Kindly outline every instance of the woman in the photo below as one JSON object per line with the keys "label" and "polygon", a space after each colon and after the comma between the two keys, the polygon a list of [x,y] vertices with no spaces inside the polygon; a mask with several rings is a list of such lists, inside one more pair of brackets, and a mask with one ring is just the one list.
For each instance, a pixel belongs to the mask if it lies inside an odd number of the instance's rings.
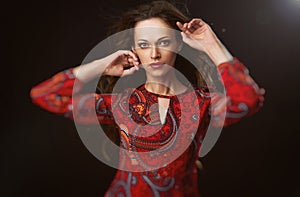
{"label": "woman", "polygon": [[[246,68],[237,58],[232,56],[216,36],[208,24],[199,18],[189,19],[173,5],[165,1],[154,1],[147,5],[143,5],[125,13],[119,23],[115,26],[117,31],[129,29],[127,36],[116,42],[118,50],[105,57],[77,67],[68,69],[55,75],[49,79],[32,88],[31,97],[34,103],[47,110],[68,117],[85,124],[96,122],[80,109],[85,108],[96,108],[97,122],[104,124],[116,124],[120,137],[120,154],[119,169],[105,196],[199,196],[197,185],[197,167],[196,163],[203,139],[210,123],[217,127],[227,126],[255,113],[262,107],[264,90],[259,88],[249,75]],[[83,100],[80,90],[88,82],[103,75],[99,83],[100,93],[111,92],[118,79],[126,78],[135,79],[135,75],[142,70],[145,75],[145,82],[136,88],[127,88],[115,94],[93,94],[93,98]],[[176,73],[176,69],[184,71],[189,63],[177,54],[186,49],[190,49],[194,53],[190,57],[197,58],[204,63],[196,66],[200,67],[201,72],[197,72],[187,81]],[[226,96],[217,92],[209,92],[208,87],[213,84],[214,74],[209,66],[214,66],[221,76],[226,90]],[[75,79],[79,84],[74,91]]]}

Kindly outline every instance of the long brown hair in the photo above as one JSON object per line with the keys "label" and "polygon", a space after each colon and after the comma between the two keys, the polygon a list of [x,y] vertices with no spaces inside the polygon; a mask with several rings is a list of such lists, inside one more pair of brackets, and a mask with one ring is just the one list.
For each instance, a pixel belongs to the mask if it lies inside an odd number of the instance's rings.
{"label": "long brown hair", "polygon": [[[133,43],[133,34],[132,30],[135,26],[137,22],[153,18],[159,18],[175,30],[181,31],[176,24],[177,20],[183,23],[190,21],[191,19],[189,12],[186,6],[181,4],[181,8],[173,2],[165,0],[156,0],[149,3],[139,5],[134,9],[127,10],[122,14],[117,22],[112,25],[108,32],[108,36],[124,31],[125,33],[118,36],[117,40],[111,40],[114,50],[130,50]],[[175,68],[183,74],[190,82],[190,83],[199,87],[206,86],[208,81],[212,80],[212,75],[214,71],[213,67],[215,67],[208,57],[203,53],[193,49],[184,43],[183,45],[182,51],[189,51],[185,53],[188,57],[188,59],[195,59],[199,60],[198,65],[201,70],[201,73],[196,69],[193,63],[184,58],[180,55],[177,55],[175,64]],[[119,77],[106,76],[102,76],[98,82],[97,91],[100,93],[111,93],[116,83],[119,79]],[[127,78],[134,79],[134,74]],[[107,126],[110,131],[113,126]],[[111,134],[106,132],[112,139]]]}

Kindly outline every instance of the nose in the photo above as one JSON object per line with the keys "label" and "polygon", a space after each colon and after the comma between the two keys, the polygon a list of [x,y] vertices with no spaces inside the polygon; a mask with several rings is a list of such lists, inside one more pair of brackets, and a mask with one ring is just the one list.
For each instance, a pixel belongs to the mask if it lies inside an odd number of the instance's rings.
{"label": "nose", "polygon": [[158,48],[154,46],[155,47],[152,47],[151,55],[151,59],[158,59],[162,56],[161,55]]}

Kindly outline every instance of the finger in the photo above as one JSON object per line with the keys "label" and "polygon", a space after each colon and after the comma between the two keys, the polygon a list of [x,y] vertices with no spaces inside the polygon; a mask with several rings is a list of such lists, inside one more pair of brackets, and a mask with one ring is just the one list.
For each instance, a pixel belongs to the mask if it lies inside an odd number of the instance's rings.
{"label": "finger", "polygon": [[137,61],[138,60],[138,56],[137,58],[136,53],[135,55],[132,51],[128,50],[124,50],[123,53],[123,54],[127,56],[131,56],[133,59]]}
{"label": "finger", "polygon": [[184,23],[183,27],[183,31],[186,31],[188,24],[189,23]]}
{"label": "finger", "polygon": [[131,69],[124,70],[121,76],[121,77],[133,74],[136,70],[136,69],[135,65],[134,67],[129,68]]}
{"label": "finger", "polygon": [[193,32],[197,30],[198,29],[193,26],[192,26],[188,29],[189,31],[189,32],[193,33]]}
{"label": "finger", "polygon": [[128,56],[127,58],[127,62],[132,65],[134,63],[134,59],[132,57]]}
{"label": "finger", "polygon": [[188,24],[188,27],[186,28],[189,28],[197,24],[200,25],[200,24],[202,20],[198,18],[196,18],[192,19]]}
{"label": "finger", "polygon": [[192,26],[191,25],[190,29],[195,29],[196,31],[199,27],[200,28],[202,27],[198,24],[196,24]]}
{"label": "finger", "polygon": [[183,32],[188,36],[193,33],[189,30],[187,29]]}
{"label": "finger", "polygon": [[265,97],[260,95],[258,98],[260,102],[264,102],[265,99],[263,98]]}
{"label": "finger", "polygon": [[187,25],[187,23],[181,24],[183,23],[180,23],[180,27],[179,27],[182,32],[186,31]]}
{"label": "finger", "polygon": [[138,65],[134,65],[135,70],[138,71],[139,70],[139,66]]}
{"label": "finger", "polygon": [[183,26],[183,30],[182,30],[185,34],[190,35],[192,33],[188,27],[188,23],[185,23]]}
{"label": "finger", "polygon": [[183,24],[182,23],[178,21],[177,23],[176,21],[176,24],[180,30],[183,30]]}
{"label": "finger", "polygon": [[194,20],[192,25],[199,25],[201,27],[207,24],[202,20],[203,19],[198,18]]}
{"label": "finger", "polygon": [[264,88],[260,88],[259,91],[260,94],[262,95],[266,94],[264,93],[266,92]]}
{"label": "finger", "polygon": [[131,57],[128,58],[128,63],[133,66],[134,66],[138,69],[139,69],[138,64],[139,66],[139,61],[137,60],[135,60]]}
{"label": "finger", "polygon": [[198,24],[200,23],[193,22],[193,23],[188,24],[188,30],[192,33],[198,29],[202,27]]}

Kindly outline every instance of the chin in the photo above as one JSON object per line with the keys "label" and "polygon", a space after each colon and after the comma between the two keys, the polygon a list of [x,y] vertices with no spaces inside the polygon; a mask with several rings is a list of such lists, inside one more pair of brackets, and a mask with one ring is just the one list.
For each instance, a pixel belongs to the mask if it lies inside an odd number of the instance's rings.
{"label": "chin", "polygon": [[164,80],[168,79],[169,75],[170,75],[170,71],[168,70],[169,71],[161,70],[156,70],[152,72],[148,72],[147,74],[148,78],[159,78],[160,80],[164,79]]}

